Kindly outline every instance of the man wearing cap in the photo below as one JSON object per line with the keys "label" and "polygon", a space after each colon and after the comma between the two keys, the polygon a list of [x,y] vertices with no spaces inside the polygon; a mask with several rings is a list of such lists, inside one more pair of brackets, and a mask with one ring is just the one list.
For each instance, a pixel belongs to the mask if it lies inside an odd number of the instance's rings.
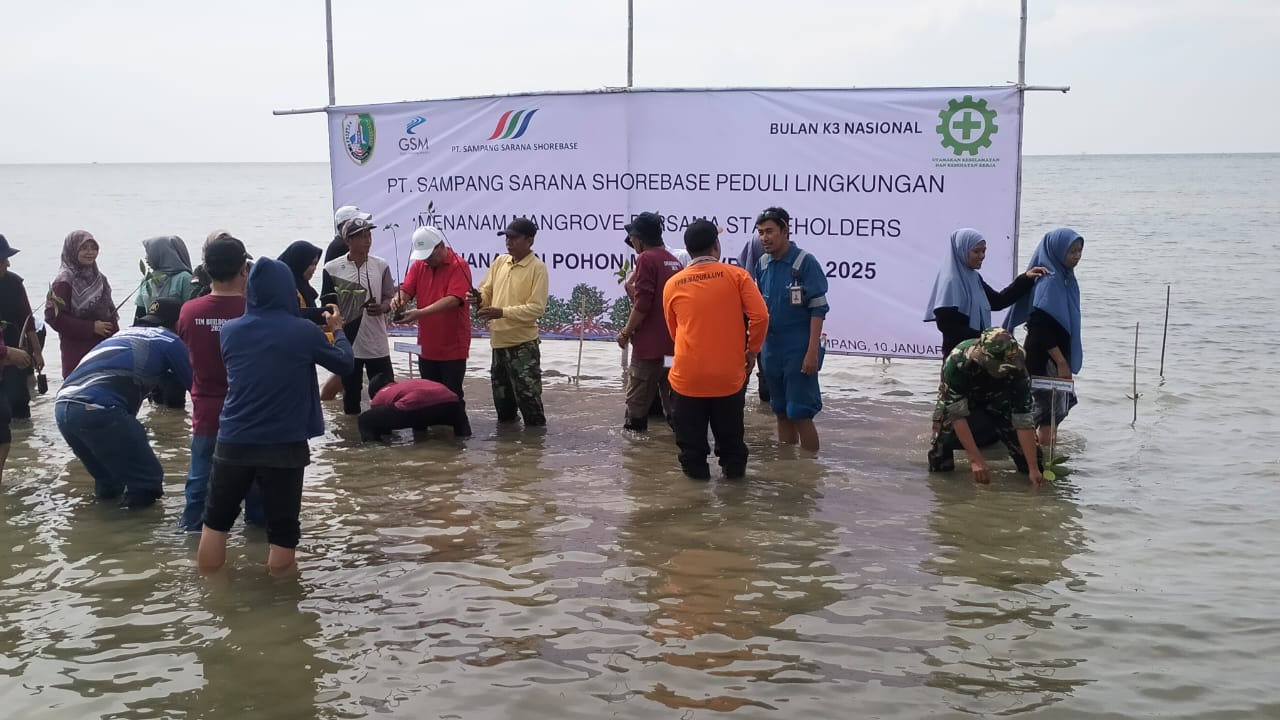
{"label": "man wearing cap", "polygon": [[358,218],[372,224],[372,215],[353,205],[345,205],[335,210],[334,219],[334,237],[326,249],[323,260],[326,264],[330,261],[346,254],[349,249],[340,231],[341,227],[345,222]]}
{"label": "man wearing cap", "polygon": [[761,256],[753,273],[769,310],[770,324],[760,363],[769,391],[770,403],[777,420],[778,440],[784,444],[798,444],[804,449],[815,451],[819,450],[819,438],[813,419],[822,407],[818,376],[824,353],[821,343],[822,328],[828,310],[826,277],[817,258],[797,246],[789,236],[789,215],[785,209],[770,206],[757,217],[755,227],[765,254]]}
{"label": "man wearing cap", "polygon": [[969,459],[974,480],[979,483],[990,483],[989,469],[972,433],[968,418],[976,411],[985,411],[1019,471],[1028,474],[1033,485],[1043,483],[1042,458],[1033,427],[1031,387],[1023,350],[1008,331],[1002,328],[984,330],[979,338],[961,341],[944,360],[941,386],[933,417],[933,439],[927,456],[930,472],[944,472],[954,470],[953,450],[964,449]]}
{"label": "man wearing cap", "polygon": [[[346,242],[341,236],[339,230],[342,224],[349,220],[359,217],[372,223],[372,215],[352,205],[338,207],[334,215],[334,237],[325,250],[322,262],[326,264],[347,254],[349,250]],[[326,401],[337,397],[342,388],[342,378],[335,375],[330,375],[321,387],[320,395],[321,399]],[[323,286],[323,269],[322,271],[322,288]],[[348,338],[354,341],[354,336]]]}
{"label": "man wearing cap", "polygon": [[745,269],[720,262],[721,252],[717,227],[707,220],[698,220],[689,225],[683,238],[692,258],[690,265],[670,279],[663,292],[664,319],[675,342],[675,357],[669,376],[672,391],[673,421],[681,468],[688,478],[709,481],[707,430],[710,426],[721,468],[728,479],[744,478],[749,451],[744,440],[744,385],[748,371],[764,341],[770,319],[758,289]]}
{"label": "man wearing cap", "polygon": [[123,330],[97,344],[65,379],[55,401],[55,420],[63,437],[94,479],[96,498],[119,499],[122,507],[143,508],[152,505],[162,494],[163,468],[149,445],[146,432],[136,416],[145,396],[166,378],[174,378],[185,390],[191,387],[192,372],[186,347],[174,332],[183,302],[176,298],[161,298],[152,302],[135,326]]}
{"label": "man wearing cap", "polygon": [[537,321],[545,314],[548,297],[548,276],[545,264],[531,251],[538,227],[528,218],[516,218],[498,235],[505,237],[508,252],[495,259],[479,288],[471,293],[471,300],[479,306],[478,317],[489,322],[492,352],[491,383],[499,423],[511,423],[522,415],[526,427],[544,426],[546,422],[541,396],[542,390]]}
{"label": "man wearing cap", "polygon": [[30,361],[24,365],[5,364],[0,379],[0,402],[7,402],[9,411],[13,419],[26,419],[30,417],[30,390],[28,380],[35,373],[43,372],[44,366],[42,346],[22,277],[10,271],[10,259],[20,251],[10,246],[4,235],[0,234],[0,325],[6,345],[15,351],[30,355]]}
{"label": "man wearing cap", "polygon": [[624,429],[642,432],[647,430],[649,413],[656,395],[660,399],[664,415],[671,418],[670,391],[666,359],[674,354],[674,345],[661,309],[663,291],[669,279],[684,267],[666,248],[662,240],[663,220],[657,213],[642,212],[625,228],[627,232],[626,243],[637,252],[635,270],[628,284],[632,305],[627,321],[618,334],[617,343],[625,349],[629,343],[632,350],[626,394],[626,408]]}
{"label": "man wearing cap", "polygon": [[[190,300],[182,306],[176,331],[187,348],[192,369],[190,466],[185,486],[185,506],[179,525],[189,533],[201,530],[221,411],[227,394],[227,376],[220,345],[221,329],[229,321],[242,316],[245,310],[245,290],[249,269],[249,256],[242,242],[224,232],[206,242],[203,252],[203,266],[210,279],[210,294]],[[246,522],[260,525],[264,521],[260,493],[250,494],[246,504]]]}
{"label": "man wearing cap", "polygon": [[361,409],[362,372],[371,378],[382,372],[393,377],[386,317],[397,288],[387,261],[370,254],[373,225],[368,213],[358,213],[338,226],[339,237],[348,245],[347,254],[329,261],[324,267],[322,294],[336,294],[338,307],[346,321],[345,334],[351,343],[355,359],[354,370],[342,378],[344,414],[358,415]]}
{"label": "man wearing cap", "polygon": [[[472,274],[468,263],[448,246],[439,230],[431,225],[416,229],[412,237],[411,263],[401,286],[391,301],[392,311],[398,310],[411,300],[415,301],[415,309],[404,312],[402,318],[405,322],[418,322],[419,370],[422,379],[441,383],[453,393],[462,404],[464,421],[466,421],[463,385],[471,338],[468,295],[472,285]],[[460,436],[471,436],[469,422],[464,422]]]}

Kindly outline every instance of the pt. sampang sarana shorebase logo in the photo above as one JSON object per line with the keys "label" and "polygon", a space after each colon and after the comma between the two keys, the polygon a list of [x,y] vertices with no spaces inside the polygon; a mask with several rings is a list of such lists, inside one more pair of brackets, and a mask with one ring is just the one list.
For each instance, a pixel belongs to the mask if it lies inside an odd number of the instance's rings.
{"label": "pt. sampang sarana shorebase logo", "polygon": [[375,127],[372,115],[365,113],[358,114],[348,114],[344,116],[341,127],[343,132],[344,144],[348,156],[358,165],[363,165],[371,158],[375,144]]}
{"label": "pt. sampang sarana shorebase logo", "polygon": [[508,111],[501,116],[495,129],[488,140],[512,140],[520,138],[527,132],[533,116],[538,112],[537,108],[532,110],[522,110]]}
{"label": "pt. sampang sarana shorebase logo", "polygon": [[953,149],[954,155],[961,155],[965,153],[976,156],[981,148],[989,148],[991,144],[991,136],[998,132],[998,127],[995,123],[997,112],[988,108],[986,99],[975,100],[972,95],[966,95],[961,99],[951,99],[946,107],[939,112],[940,124],[935,127],[941,138],[941,146]]}

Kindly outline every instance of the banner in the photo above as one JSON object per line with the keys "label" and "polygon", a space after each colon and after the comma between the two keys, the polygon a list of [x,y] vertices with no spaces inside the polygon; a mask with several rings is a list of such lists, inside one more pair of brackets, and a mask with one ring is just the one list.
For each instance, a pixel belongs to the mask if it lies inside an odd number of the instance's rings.
{"label": "banner", "polygon": [[665,217],[667,246],[682,249],[684,228],[695,219],[708,218],[724,229],[720,241],[725,260],[733,263],[752,236],[755,217],[767,206],[782,206],[792,215],[792,240],[820,260],[828,279],[830,311],[824,327],[828,352],[910,358],[939,357],[940,336],[934,324],[922,321],[936,270],[948,259],[950,233],[959,227],[976,227],[987,239],[985,280],[999,290],[1014,276],[1020,114],[1018,90],[1002,87],[924,89],[651,91],[526,95],[402,103],[332,109],[328,112],[334,205],[356,204],[375,216],[374,253],[387,259],[400,279],[406,271],[412,230],[426,223],[442,228],[451,246],[470,263],[477,286],[505,245],[498,233],[515,217],[530,217],[540,228],[533,247],[549,268],[551,297],[541,329],[545,337],[612,338],[630,310],[621,282],[634,253],[624,245],[625,225],[640,211],[657,211]]}

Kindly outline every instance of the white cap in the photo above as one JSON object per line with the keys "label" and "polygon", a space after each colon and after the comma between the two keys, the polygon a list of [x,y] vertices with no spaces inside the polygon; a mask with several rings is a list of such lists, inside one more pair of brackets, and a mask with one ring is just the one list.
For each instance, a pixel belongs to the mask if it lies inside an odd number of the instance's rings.
{"label": "white cap", "polygon": [[362,211],[356,206],[348,205],[340,207],[335,211],[334,220],[334,226],[336,231],[343,223],[352,219],[359,218],[367,222],[372,220],[372,214]]}
{"label": "white cap", "polygon": [[410,258],[414,260],[426,260],[432,253],[444,240],[439,230],[431,226],[423,226],[415,230],[412,236],[412,251]]}

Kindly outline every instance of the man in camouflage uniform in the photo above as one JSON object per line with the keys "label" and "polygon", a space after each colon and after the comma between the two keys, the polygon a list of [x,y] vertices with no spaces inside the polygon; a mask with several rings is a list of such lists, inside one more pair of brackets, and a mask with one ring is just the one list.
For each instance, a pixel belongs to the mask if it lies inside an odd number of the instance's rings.
{"label": "man in camouflage uniform", "polygon": [[968,454],[975,482],[990,482],[989,470],[974,438],[968,420],[971,413],[984,412],[989,415],[994,429],[1007,448],[1019,471],[1028,473],[1033,484],[1043,483],[1043,462],[1036,442],[1033,424],[1030,378],[1025,365],[1025,355],[1010,333],[1000,327],[983,331],[979,338],[964,341],[957,345],[943,363],[942,384],[933,417],[934,436],[928,456],[930,472],[954,470],[953,450],[963,448]]}

